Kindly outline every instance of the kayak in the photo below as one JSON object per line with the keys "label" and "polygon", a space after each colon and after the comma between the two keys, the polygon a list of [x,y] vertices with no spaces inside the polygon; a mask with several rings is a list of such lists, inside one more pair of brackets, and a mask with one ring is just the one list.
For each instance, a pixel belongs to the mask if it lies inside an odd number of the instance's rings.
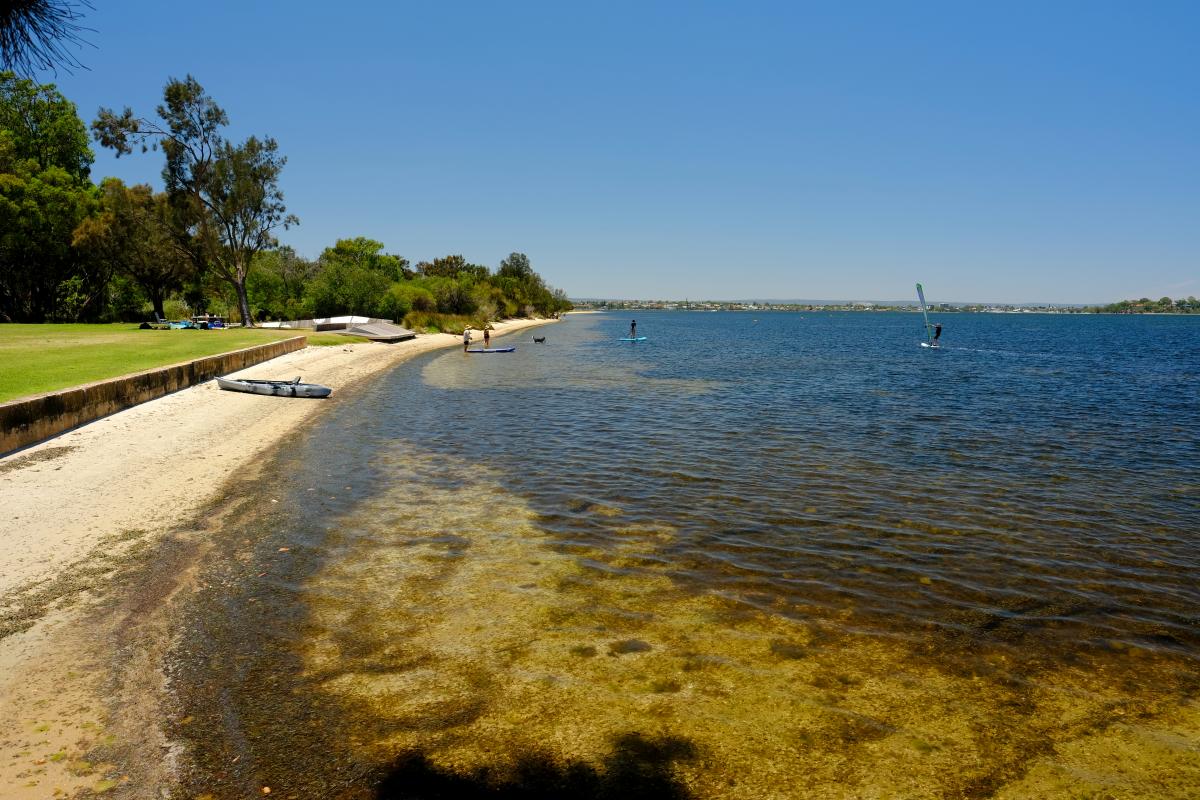
{"label": "kayak", "polygon": [[509,346],[511,347],[493,348],[476,348],[465,350],[469,353],[509,353],[515,351],[515,346]]}
{"label": "kayak", "polygon": [[218,377],[217,382],[220,388],[225,390],[268,395],[294,397],[321,398],[329,396],[333,392],[331,388],[317,384],[301,383],[299,377],[292,381],[241,379],[230,379]]}
{"label": "kayak", "polygon": [[634,342],[639,341],[643,341],[647,340],[647,336],[640,336],[636,337],[622,337],[619,341]]}

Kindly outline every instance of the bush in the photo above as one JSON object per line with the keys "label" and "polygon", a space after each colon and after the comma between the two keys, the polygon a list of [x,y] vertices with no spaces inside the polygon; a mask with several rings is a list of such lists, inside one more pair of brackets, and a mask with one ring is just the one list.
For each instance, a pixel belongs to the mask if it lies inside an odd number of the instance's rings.
{"label": "bush", "polygon": [[307,287],[305,302],[319,318],[347,314],[356,314],[368,316],[379,316],[382,310],[381,306],[391,284],[385,275],[376,271],[352,265],[334,263],[325,268]]}
{"label": "bush", "polygon": [[108,302],[106,311],[103,319],[107,322],[141,321],[151,319],[154,312],[152,307],[145,299],[141,291],[132,280],[126,276],[118,275],[110,281],[108,289]]}
{"label": "bush", "polygon": [[415,284],[429,292],[436,300],[436,310],[444,314],[462,315],[472,313],[477,309],[471,297],[471,287],[459,280],[452,278],[434,276],[419,279]]}
{"label": "bush", "polygon": [[164,312],[168,320],[177,320],[189,318],[192,315],[191,310],[187,304],[177,299],[169,299],[164,302]]}
{"label": "bush", "polygon": [[443,332],[459,335],[468,327],[479,328],[479,323],[468,315],[446,314],[431,312],[413,311],[404,318],[403,326],[418,332],[431,333]]}
{"label": "bush", "polygon": [[408,282],[399,282],[393,284],[389,289],[380,304],[380,308],[383,317],[399,321],[405,319],[411,311],[421,311],[428,312],[436,310],[436,301],[432,294],[425,289]]}

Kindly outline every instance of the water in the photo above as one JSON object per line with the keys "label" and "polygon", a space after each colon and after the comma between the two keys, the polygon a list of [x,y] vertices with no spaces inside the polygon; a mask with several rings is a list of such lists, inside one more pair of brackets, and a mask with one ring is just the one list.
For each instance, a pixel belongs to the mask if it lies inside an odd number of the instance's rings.
{"label": "water", "polygon": [[174,661],[173,684],[190,751],[190,788],[248,792],[260,785],[291,787],[302,796],[429,796],[510,791],[514,796],[875,797],[1189,796],[1200,789],[1200,596],[1195,532],[1200,529],[1200,318],[943,314],[945,348],[923,351],[916,314],[638,313],[639,343],[619,343],[627,317],[583,315],[517,338],[515,355],[473,356],[446,350],[407,364],[341,404],[246,491],[255,507],[231,527],[194,606]]}

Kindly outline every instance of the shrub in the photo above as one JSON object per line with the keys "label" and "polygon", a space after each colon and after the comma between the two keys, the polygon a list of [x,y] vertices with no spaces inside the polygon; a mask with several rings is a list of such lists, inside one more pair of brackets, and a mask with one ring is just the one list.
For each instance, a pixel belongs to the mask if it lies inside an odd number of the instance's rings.
{"label": "shrub", "polygon": [[436,299],[425,289],[408,282],[393,283],[380,303],[380,308],[383,317],[399,321],[404,319],[412,311],[434,311],[436,307]]}
{"label": "shrub", "polygon": [[169,299],[164,302],[164,312],[167,319],[172,320],[188,319],[191,315],[191,310],[189,306],[180,300],[174,299]]}
{"label": "shrub", "polygon": [[447,314],[432,312],[412,311],[404,319],[403,325],[411,330],[428,333],[444,332],[459,335],[468,327],[479,327],[478,322],[467,315]]}

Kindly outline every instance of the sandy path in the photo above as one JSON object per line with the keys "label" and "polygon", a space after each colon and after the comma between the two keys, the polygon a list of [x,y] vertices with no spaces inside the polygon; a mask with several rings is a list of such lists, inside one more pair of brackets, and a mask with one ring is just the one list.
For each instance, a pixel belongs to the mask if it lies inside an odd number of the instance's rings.
{"label": "sandy path", "polygon": [[[337,403],[354,401],[353,384],[430,350],[461,345],[461,337],[438,333],[392,345],[365,343],[306,348],[234,374],[283,380],[297,376],[336,388],[330,400],[296,400],[220,391],[212,381],[136,406],[0,459],[0,799],[54,797],[80,789],[104,790],[110,777],[120,783],[130,779],[113,766],[78,760],[113,736],[119,722],[110,715],[112,704],[154,706],[143,682],[123,693],[110,674],[113,651],[125,662],[140,661],[143,677],[157,669],[156,656],[169,636],[145,609],[119,609],[114,622],[89,631],[81,623],[96,587],[119,582],[122,555],[140,547],[143,553],[224,494],[228,482],[254,473],[255,462],[271,448]],[[149,751],[164,745],[149,720],[147,729],[125,733]],[[545,320],[513,320],[494,325],[493,337],[549,322]],[[162,600],[185,587],[186,577],[167,575]],[[135,629],[126,643],[122,631]]]}

